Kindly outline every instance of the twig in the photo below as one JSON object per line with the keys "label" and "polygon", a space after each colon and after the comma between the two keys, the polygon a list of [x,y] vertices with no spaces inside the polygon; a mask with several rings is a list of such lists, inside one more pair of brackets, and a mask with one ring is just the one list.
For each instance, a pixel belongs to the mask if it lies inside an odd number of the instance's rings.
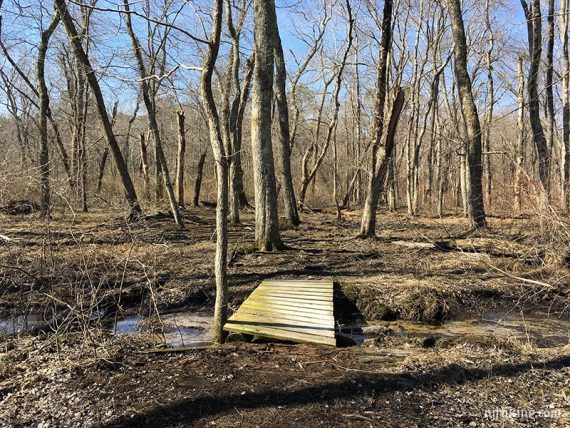
{"label": "twig", "polygon": [[385,372],[377,371],[366,370],[351,368],[345,367],[335,364],[333,364],[334,367],[348,371],[352,371],[364,373],[373,374],[385,374]]}
{"label": "twig", "polygon": [[[491,264],[484,261],[485,264],[492,269],[497,271],[506,276],[513,279],[521,281],[527,283],[540,286],[551,289],[557,288],[552,285],[547,283],[535,280],[525,278],[514,275],[507,272]],[[465,253],[468,254],[470,253]]]}

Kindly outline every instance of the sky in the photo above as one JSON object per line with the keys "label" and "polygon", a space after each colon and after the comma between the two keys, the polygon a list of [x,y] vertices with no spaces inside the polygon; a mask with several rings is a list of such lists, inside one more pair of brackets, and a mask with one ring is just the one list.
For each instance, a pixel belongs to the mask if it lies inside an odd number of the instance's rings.
{"label": "sky", "polygon": [[[105,11],[95,11],[93,15],[93,41],[90,45],[90,56],[94,66],[102,73],[101,84],[107,99],[119,99],[121,109],[126,112],[131,111],[136,103],[137,83],[130,43],[120,16],[117,12],[119,0],[98,0],[97,7]],[[38,0],[5,1],[2,12],[3,20],[2,39],[23,69],[33,76],[35,54],[40,30],[48,24],[52,14],[51,3]],[[281,35],[289,71],[294,75],[297,61],[302,61],[308,49],[307,44],[302,38],[310,39],[314,35],[322,15],[322,0],[277,0],[276,4]],[[526,27],[520,4],[516,2],[506,2],[497,9],[493,17],[493,21],[498,33],[505,33],[505,42],[498,43],[497,69],[502,73],[512,77],[516,64],[516,52],[523,50],[526,42]],[[170,16],[169,20],[200,37],[207,37],[209,30],[208,13],[212,2],[205,0],[196,0],[186,3],[182,0],[173,0],[173,11],[179,6],[186,5],[176,17]],[[200,47],[183,33],[173,30],[169,39],[169,69],[179,63],[189,66],[200,66],[202,60]],[[67,43],[61,25],[49,50],[47,74],[54,102],[64,86],[56,57],[59,47]],[[334,56],[345,42],[346,34],[346,12],[339,12],[342,1],[338,2],[326,36],[327,56]],[[196,89],[199,72],[180,70],[173,84],[182,100]],[[361,36],[361,62],[369,65],[361,65],[361,72],[374,74],[373,64],[378,52],[377,43],[367,41]],[[379,37],[379,31],[371,22],[366,11],[353,1],[353,7],[359,29]],[[245,40],[242,44],[243,63],[249,54],[252,40],[251,19],[247,19],[244,29]],[[145,45],[146,24],[142,18],[133,17],[136,32]],[[468,5],[465,16],[468,22],[477,18],[482,1],[475,0],[474,7]],[[318,72],[307,73],[305,81],[310,87],[319,87]],[[223,63],[228,43],[222,45],[219,64]],[[135,1],[132,6],[133,10],[141,11],[142,1]],[[0,55],[0,67],[6,67],[6,60]],[[408,30],[410,41],[415,30],[412,25]],[[514,101],[508,96],[500,101],[508,104]],[[0,103],[5,104],[5,95],[0,90]],[[6,114],[6,105],[0,105],[0,114]],[[329,59],[326,72],[332,72],[331,64]],[[409,2],[417,8],[417,3],[412,0],[400,0]],[[483,36],[475,30],[473,38]],[[317,57],[314,61],[315,69],[319,65]],[[172,95],[174,91],[166,91],[164,95]],[[377,2],[380,14],[382,2]],[[152,0],[156,5],[160,0]]]}

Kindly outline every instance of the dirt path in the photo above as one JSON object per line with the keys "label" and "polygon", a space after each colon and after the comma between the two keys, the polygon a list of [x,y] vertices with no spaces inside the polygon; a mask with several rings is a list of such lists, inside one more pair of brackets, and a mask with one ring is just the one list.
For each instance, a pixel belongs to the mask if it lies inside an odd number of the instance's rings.
{"label": "dirt path", "polygon": [[[308,346],[259,345],[243,344],[181,354],[121,354],[110,360],[97,360],[39,363],[37,368],[12,368],[16,373],[0,389],[1,404],[0,421],[7,426],[100,426],[104,427],[179,426],[261,427],[322,426],[380,427],[393,426],[567,426],[570,422],[570,352],[519,353],[506,350],[487,350],[483,359],[481,350],[469,346],[445,351],[432,350],[420,355],[398,356],[389,361],[380,359],[376,350],[331,349]],[[492,413],[510,408],[550,412],[547,417],[494,421]]]}

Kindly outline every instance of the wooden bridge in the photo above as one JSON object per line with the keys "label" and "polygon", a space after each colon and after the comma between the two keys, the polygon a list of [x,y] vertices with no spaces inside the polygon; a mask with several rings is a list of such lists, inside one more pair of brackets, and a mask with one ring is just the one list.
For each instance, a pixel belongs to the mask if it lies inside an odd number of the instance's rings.
{"label": "wooden bridge", "polygon": [[230,318],[223,328],[227,331],[248,334],[289,341],[322,344],[336,346],[333,307],[333,282],[328,280],[268,280],[261,283]]}

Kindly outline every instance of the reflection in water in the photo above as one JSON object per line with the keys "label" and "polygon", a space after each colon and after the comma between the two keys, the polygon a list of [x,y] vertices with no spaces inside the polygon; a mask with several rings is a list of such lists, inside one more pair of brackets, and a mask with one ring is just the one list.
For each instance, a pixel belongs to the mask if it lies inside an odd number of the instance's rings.
{"label": "reflection in water", "polygon": [[29,314],[31,315],[21,315],[11,318],[0,320],[0,336],[5,335],[16,335],[41,329],[47,325],[42,316]]}
{"label": "reflection in water", "polygon": [[523,314],[513,312],[509,313],[494,313],[490,312],[479,316],[464,316],[458,319],[449,321],[439,325],[431,325],[419,322],[402,320],[394,321],[374,321],[358,326],[343,326],[343,331],[352,335],[355,340],[361,343],[366,339],[381,334],[403,338],[465,339],[466,341],[489,338],[500,339],[513,339],[523,343],[528,343],[540,347],[547,348],[565,346],[570,343],[570,320],[543,313]]}
{"label": "reflection in water", "polygon": [[159,339],[166,345],[173,347],[192,347],[207,346],[212,343],[211,330],[212,332],[213,319],[212,315],[202,312],[194,312],[192,313],[182,312],[148,318],[137,315],[129,316],[117,321],[111,330],[116,334],[145,334],[150,335]]}

